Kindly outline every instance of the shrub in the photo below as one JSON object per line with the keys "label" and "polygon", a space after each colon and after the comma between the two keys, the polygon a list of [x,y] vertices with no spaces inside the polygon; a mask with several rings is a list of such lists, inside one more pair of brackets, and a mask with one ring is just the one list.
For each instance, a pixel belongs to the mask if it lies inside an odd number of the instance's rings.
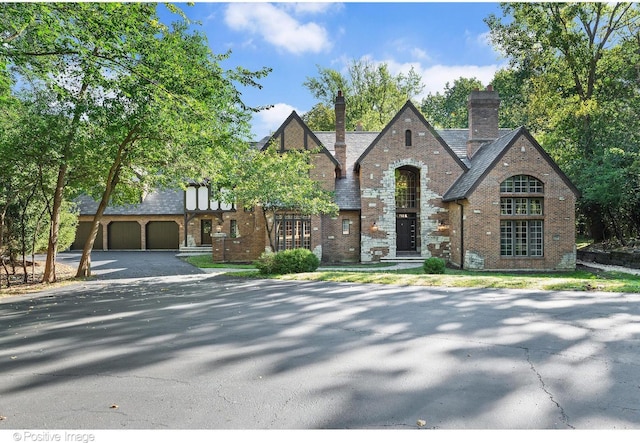
{"label": "shrub", "polygon": [[428,274],[445,274],[445,268],[446,264],[444,260],[436,257],[432,257],[425,260],[423,266],[424,272]]}
{"label": "shrub", "polygon": [[316,270],[320,263],[319,259],[309,250],[305,249],[293,249],[289,250],[279,251],[278,253],[266,252],[261,255],[255,265],[261,274],[282,274],[308,272],[312,272]]}
{"label": "shrub", "polygon": [[259,259],[254,262],[254,264],[260,273],[265,275],[273,273],[273,271],[275,264],[275,253],[269,252],[263,252],[259,258]]}

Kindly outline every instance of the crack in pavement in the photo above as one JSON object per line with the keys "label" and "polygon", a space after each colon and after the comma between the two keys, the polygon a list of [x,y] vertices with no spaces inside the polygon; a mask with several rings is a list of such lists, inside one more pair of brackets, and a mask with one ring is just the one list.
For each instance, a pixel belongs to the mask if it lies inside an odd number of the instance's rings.
{"label": "crack in pavement", "polygon": [[552,403],[556,405],[560,412],[560,417],[562,422],[568,427],[572,429],[576,428],[569,423],[569,419],[564,409],[554,398],[553,394],[548,390],[545,382],[542,376],[535,366],[531,358],[530,352],[529,348],[523,348],[525,352],[527,362],[529,363],[531,369],[534,373],[538,379],[543,390],[549,397]]}

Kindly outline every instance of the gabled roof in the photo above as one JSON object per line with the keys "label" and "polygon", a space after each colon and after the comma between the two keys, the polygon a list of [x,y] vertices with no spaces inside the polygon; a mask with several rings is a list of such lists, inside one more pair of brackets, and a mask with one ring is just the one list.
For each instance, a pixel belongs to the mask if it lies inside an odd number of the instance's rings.
{"label": "gabled roof", "polygon": [[417,116],[420,121],[440,144],[445,151],[459,164],[464,171],[468,169],[467,165],[459,157],[444,140],[440,135],[428,122],[421,113],[409,99],[402,108],[398,111],[394,117],[383,129],[364,152],[363,152],[355,163],[354,168],[358,170],[362,161],[378,142],[391,128],[399,119],[404,112],[408,109]]}
{"label": "gabled roof", "polygon": [[279,149],[283,152],[286,141],[285,140],[285,130],[292,121],[296,121],[304,129],[304,146],[301,146],[305,149],[309,149],[312,144],[314,144],[320,147],[322,153],[328,156],[335,165],[342,170],[346,166],[340,164],[340,163],[311,130],[296,112],[292,111],[288,118],[283,123],[271,136],[260,141],[259,149],[261,150],[266,148],[271,143],[280,138],[280,145]]}
{"label": "gabled roof", "polygon": [[522,126],[511,131],[490,143],[483,144],[471,159],[469,168],[452,186],[443,197],[443,201],[446,202],[465,199],[469,197],[475,189],[512,146],[520,136],[526,137],[573,192],[577,196],[581,195],[579,191],[571,182],[558,166],[527,130]]}

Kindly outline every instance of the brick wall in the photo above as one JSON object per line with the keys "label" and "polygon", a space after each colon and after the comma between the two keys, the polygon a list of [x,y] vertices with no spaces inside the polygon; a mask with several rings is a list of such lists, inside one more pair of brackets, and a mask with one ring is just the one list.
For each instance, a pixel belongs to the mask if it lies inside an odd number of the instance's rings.
{"label": "brick wall", "polygon": [[[269,244],[264,224],[264,220],[261,209],[257,208],[253,211],[247,211],[240,209],[235,212],[226,213],[223,217],[223,222],[220,232],[225,237],[220,237],[215,234],[212,240],[212,253],[214,262],[231,262],[242,263],[251,262],[257,259],[264,251]],[[233,219],[236,223],[239,235],[234,238],[231,229],[231,222]]]}
{"label": "brick wall", "polygon": [[[464,255],[467,262],[464,267],[481,269],[530,270],[575,269],[575,195],[544,157],[527,137],[521,135],[474,191],[465,206],[464,234]],[[517,258],[500,256],[500,183],[509,177],[522,174],[534,176],[544,184],[544,256],[540,258]]]}
{"label": "brick wall", "polygon": [[[360,258],[360,215],[359,211],[341,211],[337,217],[330,217],[326,216],[322,217],[322,224],[323,262],[342,263],[340,262],[350,263],[359,262]],[[348,224],[348,228],[343,232],[343,222]]]}

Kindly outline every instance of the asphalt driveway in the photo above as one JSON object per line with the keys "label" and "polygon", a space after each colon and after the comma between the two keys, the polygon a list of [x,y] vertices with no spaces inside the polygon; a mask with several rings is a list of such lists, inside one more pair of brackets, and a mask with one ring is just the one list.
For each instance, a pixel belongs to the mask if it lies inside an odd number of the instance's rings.
{"label": "asphalt driveway", "polygon": [[[92,276],[100,280],[109,279],[123,279],[178,275],[188,275],[201,274],[202,271],[177,257],[175,251],[93,251],[91,255],[91,268]],[[82,252],[61,252],[57,256],[58,262],[77,268]]]}
{"label": "asphalt driveway", "polygon": [[640,295],[595,293],[430,288],[253,280],[203,274],[196,271],[185,274],[133,279],[100,279],[35,295],[0,299],[0,417],[0,429],[473,429],[640,429]]}

